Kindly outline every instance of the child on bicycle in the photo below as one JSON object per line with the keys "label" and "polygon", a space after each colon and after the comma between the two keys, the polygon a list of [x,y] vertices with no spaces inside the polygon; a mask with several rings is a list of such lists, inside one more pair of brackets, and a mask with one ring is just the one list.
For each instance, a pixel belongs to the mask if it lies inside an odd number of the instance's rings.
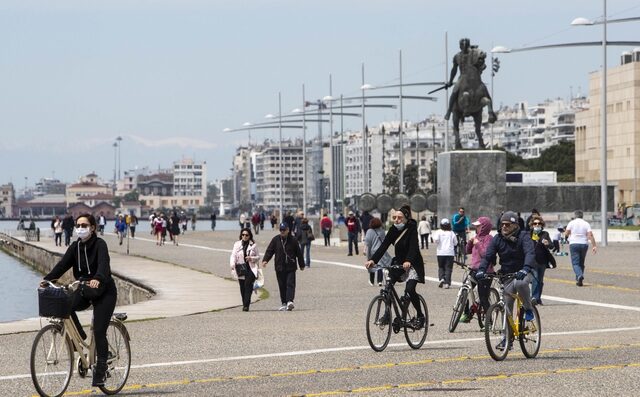
{"label": "child on bicycle", "polygon": [[88,299],[80,293],[74,293],[71,316],[82,338],[86,339],[86,335],[77,316],[76,311],[85,309],[92,305],[94,309],[93,327],[96,346],[97,363],[93,371],[92,386],[96,387],[105,385],[107,366],[108,352],[107,329],[115,308],[117,297],[117,289],[110,272],[110,259],[106,242],[96,235],[97,223],[93,215],[89,214],[82,214],[75,219],[75,231],[79,239],[70,245],[62,258],[44,279],[49,281],[58,279],[69,269],[73,268],[73,275],[76,280],[88,280],[88,286],[96,291],[97,298]]}
{"label": "child on bicycle", "polygon": [[[487,217],[479,217],[476,221],[472,223],[476,230],[476,236],[468,241],[466,247],[466,253],[471,255],[471,263],[469,264],[470,274],[474,279],[483,258],[492,239],[490,234],[492,227],[492,221]],[[489,279],[476,280],[480,303],[485,313],[489,307],[489,295],[491,284]],[[472,315],[469,314],[468,305],[460,320],[462,322],[470,322]],[[490,263],[486,271],[490,273],[494,273],[493,263]]]}

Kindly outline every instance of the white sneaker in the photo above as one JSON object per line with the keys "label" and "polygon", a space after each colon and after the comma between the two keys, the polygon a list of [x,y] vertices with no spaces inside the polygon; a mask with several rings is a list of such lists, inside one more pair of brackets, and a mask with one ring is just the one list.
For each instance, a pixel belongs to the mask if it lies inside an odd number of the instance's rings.
{"label": "white sneaker", "polygon": [[382,286],[384,284],[382,282],[378,282],[378,286]]}
{"label": "white sneaker", "polygon": [[374,283],[370,280],[369,279],[369,284],[370,286],[374,286]]}
{"label": "white sneaker", "polygon": [[287,311],[292,311],[294,308],[294,303],[291,301],[287,303],[286,308]]}
{"label": "white sneaker", "polygon": [[279,311],[283,311],[287,310],[287,305],[285,305],[281,306],[278,310]]}
{"label": "white sneaker", "polygon": [[445,283],[444,285],[444,289],[449,289],[450,287],[450,285]]}

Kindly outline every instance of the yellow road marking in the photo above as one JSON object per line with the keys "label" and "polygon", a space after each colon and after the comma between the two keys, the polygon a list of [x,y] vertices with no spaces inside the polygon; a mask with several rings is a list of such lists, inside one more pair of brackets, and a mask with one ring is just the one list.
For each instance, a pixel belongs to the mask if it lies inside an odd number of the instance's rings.
{"label": "yellow road marking", "polygon": [[[640,289],[637,289],[625,287],[621,287],[612,285],[608,285],[593,283],[589,283],[584,285],[586,286],[604,289],[610,289],[619,291],[630,292],[640,292]],[[575,284],[575,281],[562,279],[553,278],[545,277],[544,280],[545,282],[550,281],[566,284]]]}

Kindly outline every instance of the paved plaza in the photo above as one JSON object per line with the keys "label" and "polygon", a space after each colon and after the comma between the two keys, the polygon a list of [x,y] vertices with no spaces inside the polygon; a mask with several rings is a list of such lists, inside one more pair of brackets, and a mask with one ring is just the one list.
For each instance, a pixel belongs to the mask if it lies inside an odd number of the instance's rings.
{"label": "paved plaza", "polygon": [[[153,236],[142,234],[130,242],[130,257],[111,234],[106,236],[116,271],[151,284],[159,293],[151,301],[115,310],[130,312],[135,320],[127,322],[133,355],[131,375],[122,395],[219,396],[284,395],[419,395],[462,396],[471,394],[508,396],[524,393],[532,395],[613,396],[640,394],[640,268],[638,262],[640,243],[612,243],[587,257],[585,287],[576,287],[568,256],[558,257],[558,269],[546,271],[541,317],[543,332],[541,352],[536,359],[525,359],[517,345],[503,363],[490,359],[476,321],[459,325],[453,334],[447,328],[458,286],[448,290],[436,288],[435,247],[424,251],[428,281],[417,288],[427,300],[431,325],[426,344],[419,350],[409,349],[402,334],[392,335],[391,344],[383,353],[374,353],[368,345],[365,332],[365,315],[369,302],[379,289],[368,285],[363,256],[347,256],[347,247],[312,246],[312,267],[299,274],[295,309],[291,312],[277,312],[280,303],[272,260],[265,271],[265,290],[247,313],[242,312],[237,282],[230,280],[229,252],[239,233],[200,231],[183,235],[179,246],[156,246]],[[27,328],[11,330],[9,324],[0,324],[0,396],[27,396],[35,394],[29,374],[29,354],[35,333]],[[101,394],[90,389],[90,380],[73,376],[68,392],[74,395]],[[268,229],[256,236],[262,254],[274,232]],[[455,270],[453,279],[460,280],[462,272]],[[50,249],[54,249],[52,241],[41,242]]]}

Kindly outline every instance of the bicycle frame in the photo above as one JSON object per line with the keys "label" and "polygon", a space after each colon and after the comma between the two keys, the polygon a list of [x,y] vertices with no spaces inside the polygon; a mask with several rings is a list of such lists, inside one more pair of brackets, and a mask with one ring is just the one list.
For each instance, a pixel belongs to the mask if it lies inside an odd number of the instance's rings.
{"label": "bicycle frame", "polygon": [[[523,301],[518,292],[517,291],[514,293],[510,293],[509,295],[514,298],[514,308],[511,315],[508,314],[506,309],[505,312],[505,316],[507,317],[507,321],[515,339],[520,335],[519,323],[513,319],[519,317],[520,308],[522,307]],[[498,303],[504,307],[505,305],[504,299],[505,289],[505,285],[501,278],[497,276],[498,280],[498,284],[500,285],[499,294],[499,301]]]}
{"label": "bicycle frame", "polygon": [[[384,269],[384,274],[386,282],[385,287],[380,290],[380,294],[384,296],[386,299],[390,299],[396,317],[402,317],[406,311],[406,307],[401,304],[401,300],[395,288],[395,281],[392,281],[388,274],[388,270]],[[405,305],[410,302],[406,301]]]}

